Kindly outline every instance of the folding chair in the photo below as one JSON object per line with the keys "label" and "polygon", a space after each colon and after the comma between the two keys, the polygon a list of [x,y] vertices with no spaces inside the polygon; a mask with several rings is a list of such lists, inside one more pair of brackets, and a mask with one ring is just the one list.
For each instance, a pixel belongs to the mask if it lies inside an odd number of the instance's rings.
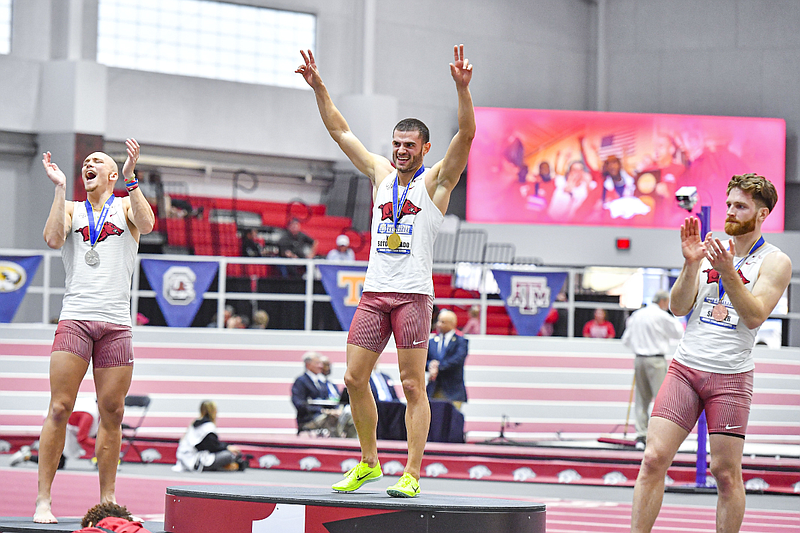
{"label": "folding chair", "polygon": [[141,452],[138,448],[135,442],[136,436],[138,431],[141,427],[149,409],[151,400],[149,396],[143,395],[130,395],[125,398],[124,404],[127,412],[129,408],[139,409],[141,413],[139,420],[133,425],[122,423],[121,427],[122,431],[122,439],[126,443],[124,448],[120,452],[120,461],[124,461],[125,457],[132,448],[139,457],[139,460],[144,463]]}

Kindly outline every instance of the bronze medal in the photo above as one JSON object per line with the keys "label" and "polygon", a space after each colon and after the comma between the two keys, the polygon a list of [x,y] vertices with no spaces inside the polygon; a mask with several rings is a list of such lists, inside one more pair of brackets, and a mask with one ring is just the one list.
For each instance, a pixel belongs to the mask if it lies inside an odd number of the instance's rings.
{"label": "bronze medal", "polygon": [[711,315],[714,320],[719,321],[723,321],[728,315],[728,311],[726,306],[722,303],[718,303],[713,307]]}
{"label": "bronze medal", "polygon": [[387,241],[387,245],[391,250],[395,250],[399,248],[401,243],[401,239],[399,235],[395,232],[388,236]]}

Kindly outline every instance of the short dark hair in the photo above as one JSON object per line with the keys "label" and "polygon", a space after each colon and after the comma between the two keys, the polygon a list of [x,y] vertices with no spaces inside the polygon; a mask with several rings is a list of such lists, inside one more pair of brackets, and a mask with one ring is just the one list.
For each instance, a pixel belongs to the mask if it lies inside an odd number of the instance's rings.
{"label": "short dark hair", "polygon": [[778,200],[778,195],[774,186],[769,180],[762,176],[752,173],[740,175],[734,175],[729,182],[727,188],[727,195],[733,188],[737,188],[751,196],[755,202],[767,208],[771,212]]}
{"label": "short dark hair", "polygon": [[108,517],[117,517],[132,521],[132,516],[125,506],[123,506],[110,502],[106,502],[96,505],[89,509],[83,518],[81,524],[82,527],[89,527],[90,524],[96,526],[99,521]]}
{"label": "short dark hair", "polygon": [[429,142],[430,136],[428,127],[421,121],[415,118],[406,118],[397,123],[393,131],[418,131],[422,139],[422,143],[425,144]]}

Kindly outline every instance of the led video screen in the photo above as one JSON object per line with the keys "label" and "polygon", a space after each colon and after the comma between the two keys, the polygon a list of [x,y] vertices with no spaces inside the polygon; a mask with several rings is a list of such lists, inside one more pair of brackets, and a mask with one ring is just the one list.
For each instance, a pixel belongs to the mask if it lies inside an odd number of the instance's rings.
{"label": "led video screen", "polygon": [[467,221],[478,223],[519,223],[668,228],[678,228],[688,213],[675,201],[675,192],[682,186],[695,186],[699,197],[694,213],[704,205],[711,206],[712,230],[723,230],[725,216],[727,183],[732,175],[754,172],[769,178],[778,190],[779,201],[762,227],[764,232],[782,232],[784,227],[785,148],[785,121],[781,119],[486,108],[476,108],[477,133],[469,157],[467,180]]}

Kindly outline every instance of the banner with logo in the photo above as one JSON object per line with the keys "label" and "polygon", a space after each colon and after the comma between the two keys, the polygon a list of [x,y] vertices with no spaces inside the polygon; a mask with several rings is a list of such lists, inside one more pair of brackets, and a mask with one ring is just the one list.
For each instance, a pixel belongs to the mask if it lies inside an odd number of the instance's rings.
{"label": "banner with logo", "polygon": [[348,331],[362,293],[366,270],[366,266],[318,265],[323,285],[326,291],[331,298],[331,304],[343,330]]}
{"label": "banner with logo", "polygon": [[497,283],[507,311],[519,335],[532,336],[537,335],[541,328],[557,295],[562,288],[567,277],[567,272],[544,273],[524,271],[493,270],[491,270]]}
{"label": "banner with logo", "polygon": [[29,286],[38,269],[43,256],[0,256],[0,323],[10,323],[26,293]]}
{"label": "banner with logo", "polygon": [[218,270],[218,262],[197,262],[142,259],[141,265],[150,285],[156,294],[156,299],[168,325],[172,327],[190,327],[203,301],[203,295],[208,289]]}

